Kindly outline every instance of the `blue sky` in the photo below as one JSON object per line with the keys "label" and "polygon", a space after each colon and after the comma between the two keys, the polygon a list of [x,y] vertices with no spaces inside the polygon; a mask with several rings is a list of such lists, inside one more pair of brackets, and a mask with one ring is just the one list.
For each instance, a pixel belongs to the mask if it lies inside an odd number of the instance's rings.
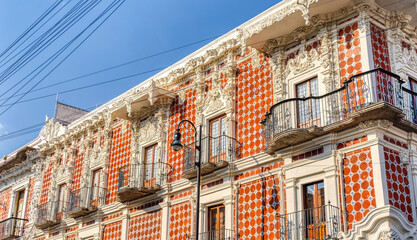
{"label": "blue sky", "polygon": [[[181,46],[224,34],[272,6],[280,1],[266,0],[249,0],[245,1],[233,0],[212,0],[208,1],[184,0],[175,1],[171,0],[147,1],[127,0],[107,22],[103,25],[73,54],[59,67],[38,86],[42,87],[136,59]],[[8,46],[56,0],[1,0],[0,5],[0,53]],[[77,87],[97,83],[115,78],[171,65],[209,42],[209,41],[208,41],[122,67],[84,78],[65,84],[50,88],[27,95],[24,99],[60,92]],[[13,132],[45,121],[45,115],[53,116],[55,103],[55,97],[48,97],[43,99],[17,104],[0,117],[0,137],[5,134]],[[101,105],[157,73],[155,72],[96,87],[60,95],[58,101],[85,109]],[[6,155],[35,138],[38,132],[0,141],[0,157]],[[0,87],[0,93],[30,72],[29,70],[41,62],[43,55],[38,60],[30,64]],[[45,52],[45,58],[58,48],[57,47]],[[80,26],[75,25],[73,31],[79,30]],[[68,40],[71,32],[67,35],[63,40]],[[89,19],[85,19],[81,24],[86,24]],[[5,107],[0,107],[1,112]]]}

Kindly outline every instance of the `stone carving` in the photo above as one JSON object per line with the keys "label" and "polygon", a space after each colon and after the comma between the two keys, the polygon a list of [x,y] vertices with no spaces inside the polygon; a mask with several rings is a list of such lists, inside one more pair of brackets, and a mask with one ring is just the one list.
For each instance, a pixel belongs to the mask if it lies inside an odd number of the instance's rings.
{"label": "stone carving", "polygon": [[380,240],[399,240],[401,239],[399,233],[393,229],[391,227],[390,229],[385,231],[381,232],[378,238]]}
{"label": "stone carving", "polygon": [[387,120],[371,120],[369,121],[361,122],[358,124],[359,128],[364,129],[370,128],[373,127],[380,127],[386,129],[390,128],[394,124],[391,121]]}
{"label": "stone carving", "polygon": [[140,123],[139,134],[139,142],[150,141],[154,140],[158,138],[159,138],[158,133],[158,120],[154,115],[143,121]]}

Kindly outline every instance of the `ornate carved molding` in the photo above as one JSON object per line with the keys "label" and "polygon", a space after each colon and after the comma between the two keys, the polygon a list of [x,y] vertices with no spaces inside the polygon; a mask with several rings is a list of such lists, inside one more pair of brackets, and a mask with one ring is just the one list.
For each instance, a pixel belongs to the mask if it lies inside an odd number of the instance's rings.
{"label": "ornate carved molding", "polygon": [[375,127],[380,127],[386,129],[387,129],[393,126],[393,123],[391,121],[387,120],[371,120],[369,121],[361,122],[358,124],[359,128],[364,129]]}

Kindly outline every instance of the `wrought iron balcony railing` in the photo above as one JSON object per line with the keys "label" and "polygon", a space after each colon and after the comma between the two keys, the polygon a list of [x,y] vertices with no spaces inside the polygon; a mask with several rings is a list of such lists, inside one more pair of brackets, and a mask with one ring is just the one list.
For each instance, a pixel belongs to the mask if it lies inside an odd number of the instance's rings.
{"label": "wrought iron balcony railing", "polygon": [[86,215],[97,210],[99,206],[105,204],[106,192],[106,188],[96,187],[84,187],[77,189],[70,192],[68,211],[69,216],[74,218],[81,216]]}
{"label": "wrought iron balcony railing", "polygon": [[196,177],[196,173],[195,160],[198,159],[198,154],[202,154],[201,159],[201,174],[204,175],[210,173],[219,168],[225,167],[230,163],[234,161],[239,155],[241,150],[241,144],[235,139],[225,135],[222,135],[218,137],[212,137],[210,136],[202,138],[201,152],[195,153],[195,142],[184,146],[183,151],[183,177],[188,179]]}
{"label": "wrought iron balcony railing", "polygon": [[341,226],[342,222],[339,208],[338,208],[329,204],[318,207],[299,211],[278,216],[278,222],[279,226],[278,239],[289,240],[295,239],[312,240],[319,240],[336,239],[337,235],[341,230]]}
{"label": "wrought iron balcony railing", "polygon": [[23,236],[25,231],[27,219],[24,219],[12,217],[7,219],[0,221],[0,239],[17,239]]}
{"label": "wrought iron balcony railing", "polygon": [[378,68],[373,70],[352,76],[349,80],[344,82],[342,87],[336,90],[320,96],[312,96],[304,98],[294,98],[281,101],[271,107],[270,112],[266,114],[263,121],[264,127],[265,151],[271,153],[278,149],[308,140],[316,136],[324,134],[331,131],[339,131],[343,128],[352,126],[360,121],[385,118],[398,119],[398,117],[413,123],[417,123],[417,94],[403,86],[403,82],[399,76],[383,69]]}
{"label": "wrought iron balcony railing", "polygon": [[159,190],[166,181],[168,168],[166,163],[142,163],[125,166],[119,169],[118,190],[118,197],[119,201],[123,202],[128,201],[146,196],[154,193]]}
{"label": "wrought iron balcony railing", "polygon": [[49,201],[42,204],[39,204],[37,208],[37,218],[35,224],[36,227],[43,229],[60,223],[66,210],[66,204],[68,203],[61,201]]}
{"label": "wrought iron balcony railing", "polygon": [[[234,240],[235,238],[234,231],[229,229],[225,229],[224,228],[220,229],[212,230],[211,231],[199,233],[199,238],[197,239],[204,240]],[[195,239],[195,235],[191,235],[186,238],[189,240],[193,240]]]}

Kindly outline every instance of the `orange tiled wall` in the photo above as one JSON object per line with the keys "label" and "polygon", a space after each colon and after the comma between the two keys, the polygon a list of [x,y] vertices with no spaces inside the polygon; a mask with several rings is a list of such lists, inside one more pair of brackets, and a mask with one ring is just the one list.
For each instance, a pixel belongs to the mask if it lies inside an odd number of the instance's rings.
{"label": "orange tiled wall", "polygon": [[54,162],[50,161],[52,162],[47,166],[44,167],[44,173],[43,177],[41,194],[39,203],[41,204],[47,202],[48,200],[48,195],[50,191],[51,187],[51,183],[52,171],[54,167]]}
{"label": "orange tiled wall", "polygon": [[359,37],[358,23],[357,22],[343,27],[338,30],[338,40],[339,62],[341,83],[348,79],[353,75],[358,74],[362,72],[361,53],[361,49],[360,44],[361,40]]}
{"label": "orange tiled wall", "polygon": [[242,185],[239,190],[238,209],[238,233],[240,239],[267,239],[271,240],[279,238],[278,233],[279,225],[277,215],[279,213],[281,201],[279,184],[279,180],[277,176],[273,176],[261,179]]}
{"label": "orange tiled wall", "polygon": [[1,220],[3,220],[7,218],[11,203],[10,201],[12,190],[13,189],[9,189],[0,193],[0,204],[1,202],[0,210],[0,214]]}
{"label": "orange tiled wall", "polygon": [[30,211],[31,211],[30,206],[31,208],[31,203],[33,196],[33,192],[36,179],[35,177],[33,178],[31,178],[29,187],[28,192],[29,190],[28,197],[25,214],[25,219],[28,219]]}
{"label": "orange tiled wall", "polygon": [[188,200],[187,202],[178,204],[171,207],[170,211],[169,220],[169,239],[174,240],[182,240],[186,239],[186,236],[189,236],[191,232],[191,227],[195,227],[194,226],[191,222],[191,215],[193,211],[192,208],[191,204]]}
{"label": "orange tiled wall", "polygon": [[[372,52],[374,67],[380,67],[386,70],[391,71],[389,55],[387,42],[387,38],[384,30],[371,23],[370,25],[371,35]],[[378,84],[377,88],[378,98],[388,102],[392,103],[393,99],[392,98],[392,91],[386,86],[390,86],[388,82],[395,80],[386,77],[386,76],[379,73],[376,73],[377,82]]]}
{"label": "orange tiled wall", "polygon": [[116,201],[116,194],[118,187],[118,176],[119,176],[118,172],[121,167],[126,166],[130,163],[131,151],[130,153],[131,147],[131,131],[129,127],[131,125],[128,123],[126,127],[126,132],[123,132],[123,128],[120,124],[116,126],[113,130],[113,136],[111,142],[110,156],[109,165],[108,179],[107,184],[107,200],[109,204]]}
{"label": "orange tiled wall", "polygon": [[120,222],[117,222],[105,225],[102,239],[105,240],[121,240],[122,230],[122,221],[118,221]]}
{"label": "orange tiled wall", "polygon": [[72,190],[74,190],[79,189],[81,185],[81,181],[82,177],[81,175],[84,161],[84,153],[82,153],[82,148],[81,146],[77,146],[77,154],[75,158],[74,165],[74,170],[73,181]]}
{"label": "orange tiled wall", "polygon": [[[177,97],[172,103],[171,110],[169,120],[169,133],[168,142],[171,143],[173,139],[173,135],[179,123],[182,119],[186,119],[194,123],[195,123],[196,106],[195,105],[196,95],[196,91],[192,89],[185,90],[185,97],[184,102]],[[168,162],[175,169],[168,175],[168,181],[173,182],[179,180],[181,176],[183,169],[183,165],[182,150],[177,152],[173,151],[169,146],[168,148]],[[191,144],[194,140],[194,133],[192,128],[188,123],[181,125],[181,132],[182,136],[181,140],[184,145]],[[191,81],[185,85],[180,88],[186,88],[190,85]]]}
{"label": "orange tiled wall", "polygon": [[161,232],[162,214],[161,210],[151,212],[147,213],[134,217],[129,220],[129,235],[128,239],[149,240],[157,240],[161,239]]}
{"label": "orange tiled wall", "polygon": [[[391,149],[387,147],[383,147],[384,153],[385,166],[388,194],[389,204],[401,210],[409,221],[413,223],[413,215],[411,199],[411,191],[408,172],[407,168],[404,163],[401,162],[400,156],[398,151]],[[407,145],[399,141],[386,136],[383,138],[388,141],[404,148],[408,149]]]}
{"label": "orange tiled wall", "polygon": [[372,160],[370,148],[368,147],[356,151],[347,153],[344,162],[344,170],[343,168],[346,207],[347,217],[348,229],[352,229],[352,224],[355,222],[361,221],[370,211],[376,207],[375,194],[374,188],[373,173]]}
{"label": "orange tiled wall", "polygon": [[237,92],[236,96],[237,100],[236,106],[237,134],[237,140],[243,145],[241,157],[247,157],[259,153],[263,151],[264,140],[262,134],[262,130],[260,122],[264,115],[270,108],[272,105],[272,76],[271,67],[269,63],[269,58],[264,58],[261,54],[260,59],[260,66],[255,68],[251,58],[250,58],[238,64],[239,72],[237,79]]}

